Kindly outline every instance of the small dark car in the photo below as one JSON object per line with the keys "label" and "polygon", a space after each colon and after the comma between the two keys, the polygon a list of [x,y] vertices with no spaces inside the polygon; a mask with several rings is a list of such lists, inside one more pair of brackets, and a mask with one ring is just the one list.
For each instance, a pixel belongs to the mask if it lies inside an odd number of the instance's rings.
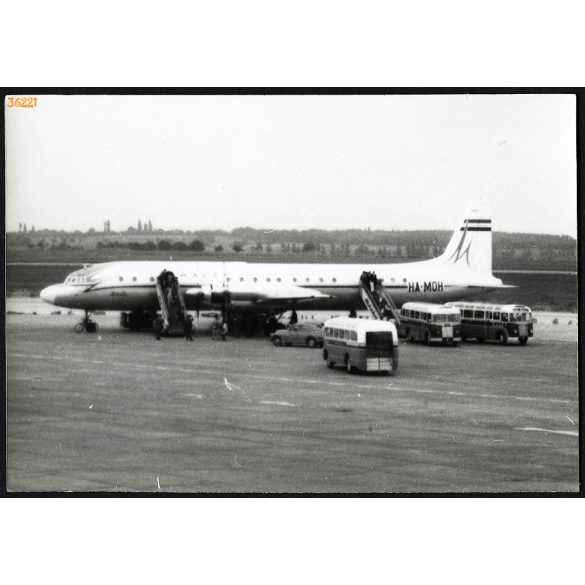
{"label": "small dark car", "polygon": [[275,346],[300,346],[313,348],[323,346],[323,330],[321,326],[315,324],[301,323],[290,325],[285,329],[276,331],[269,337]]}

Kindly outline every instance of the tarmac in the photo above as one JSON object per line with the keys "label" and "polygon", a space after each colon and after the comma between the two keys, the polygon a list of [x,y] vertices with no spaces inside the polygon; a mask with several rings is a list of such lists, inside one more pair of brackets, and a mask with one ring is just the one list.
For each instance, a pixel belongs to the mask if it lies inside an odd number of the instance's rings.
{"label": "tarmac", "polygon": [[561,329],[543,324],[526,346],[465,343],[456,348],[400,343],[400,369],[395,376],[350,374],[339,368],[328,370],[319,349],[273,347],[267,339],[231,339],[213,342],[201,326],[192,343],[180,338],[155,340],[152,334],[121,331],[114,315],[98,316],[99,334],[73,333],[77,315],[10,314],[6,318],[7,386],[7,483],[9,491],[59,491],[257,493],[425,493],[570,492],[579,490],[577,330],[573,324],[570,335],[548,335]]}

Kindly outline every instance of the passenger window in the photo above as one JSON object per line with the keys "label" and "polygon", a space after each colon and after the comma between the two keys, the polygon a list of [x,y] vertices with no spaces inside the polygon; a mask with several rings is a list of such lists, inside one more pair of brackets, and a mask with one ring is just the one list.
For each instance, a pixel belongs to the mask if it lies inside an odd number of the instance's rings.
{"label": "passenger window", "polygon": [[277,282],[281,282],[281,278],[279,276],[277,279]]}
{"label": "passenger window", "polygon": [[256,282],[257,282],[258,278],[257,280],[257,277],[253,277],[253,281]]}
{"label": "passenger window", "polygon": [[486,313],[486,317],[488,320],[492,320],[492,315],[493,315],[491,311],[487,311]]}
{"label": "passenger window", "polygon": [[323,278],[320,277],[319,280],[319,282],[323,283],[321,282],[323,282]]}
{"label": "passenger window", "polygon": [[132,279],[133,282],[136,282],[137,281],[137,277],[134,276]]}
{"label": "passenger window", "polygon": [[431,314],[427,314],[426,316],[426,320],[429,322],[431,322]]}
{"label": "passenger window", "polygon": [[357,333],[356,331],[352,331],[351,334],[351,340],[356,341],[357,341]]}
{"label": "passenger window", "polygon": [[475,318],[478,319],[484,319],[485,317],[485,312],[483,311],[475,311]]}
{"label": "passenger window", "polygon": [[468,309],[464,309],[463,314],[464,317],[467,318],[472,318],[473,316],[473,311],[472,311]]}
{"label": "passenger window", "polygon": [[308,277],[307,276],[305,280],[307,281],[305,282],[310,282],[310,278]]}
{"label": "passenger window", "polygon": [[119,276],[119,281],[121,282],[125,281],[124,280],[122,276]]}
{"label": "passenger window", "polygon": [[155,279],[152,275],[150,278],[150,282],[154,282],[155,280]]}
{"label": "passenger window", "polygon": [[332,283],[333,281],[334,283],[338,281],[337,280],[334,276],[332,279]]}
{"label": "passenger window", "polygon": [[295,277],[291,280],[293,280],[293,282],[297,282],[297,278]]}
{"label": "passenger window", "polygon": [[508,320],[508,314],[503,312],[501,314],[501,319],[503,322],[507,322]]}
{"label": "passenger window", "polygon": [[498,312],[493,312],[493,319],[497,321],[501,320],[500,319],[500,313]]}
{"label": "passenger window", "polygon": [[244,282],[244,278],[242,277],[240,277],[240,282]]}
{"label": "passenger window", "polygon": [[266,280],[268,282],[272,281],[271,280],[270,277],[267,277]]}
{"label": "passenger window", "polygon": [[350,332],[347,330],[345,330],[344,333],[344,339],[349,339],[350,337]]}
{"label": "passenger window", "polygon": [[231,277],[228,276],[226,280],[228,281],[226,282],[230,282],[231,281]]}

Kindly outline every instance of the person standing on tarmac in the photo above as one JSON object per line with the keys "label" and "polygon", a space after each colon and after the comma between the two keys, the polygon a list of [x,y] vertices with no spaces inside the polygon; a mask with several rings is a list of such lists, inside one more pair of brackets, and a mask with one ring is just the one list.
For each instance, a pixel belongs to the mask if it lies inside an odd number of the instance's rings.
{"label": "person standing on tarmac", "polygon": [[296,310],[292,310],[292,311],[289,324],[292,325],[296,324],[298,321],[298,316]]}
{"label": "person standing on tarmac", "polygon": [[224,319],[221,324],[221,337],[222,341],[226,341],[226,336],[228,332],[228,325],[226,320]]}
{"label": "person standing on tarmac", "polygon": [[193,329],[193,321],[191,315],[187,314],[186,314],[184,318],[183,324],[184,332],[185,339],[188,341],[193,341],[192,333]]}
{"label": "person standing on tarmac", "polygon": [[163,328],[163,322],[161,318],[160,317],[156,317],[153,321],[153,329],[157,341],[161,339]]}

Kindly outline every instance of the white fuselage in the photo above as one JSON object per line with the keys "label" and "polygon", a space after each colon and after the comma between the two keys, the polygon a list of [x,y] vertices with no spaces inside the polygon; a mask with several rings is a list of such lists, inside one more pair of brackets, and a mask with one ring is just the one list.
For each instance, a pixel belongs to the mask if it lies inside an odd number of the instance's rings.
{"label": "white fuselage", "polygon": [[422,262],[398,264],[284,264],[233,262],[134,261],[97,264],[71,274],[63,284],[53,285],[42,290],[41,299],[59,306],[89,310],[136,311],[155,311],[159,308],[155,287],[156,277],[164,270],[172,271],[178,278],[189,310],[218,307],[218,293],[230,291],[231,309],[241,312],[295,309],[333,310],[359,308],[361,304],[358,287],[362,271],[374,271],[399,307],[406,301],[423,301],[439,303],[476,296],[502,286],[501,280],[494,278],[491,273],[480,273],[444,265],[437,259]]}

